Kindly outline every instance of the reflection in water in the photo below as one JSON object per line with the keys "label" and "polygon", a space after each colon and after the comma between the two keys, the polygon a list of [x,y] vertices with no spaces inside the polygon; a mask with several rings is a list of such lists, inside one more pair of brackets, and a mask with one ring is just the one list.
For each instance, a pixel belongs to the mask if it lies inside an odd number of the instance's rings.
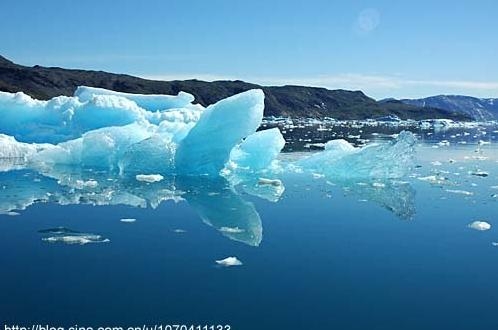
{"label": "reflection in water", "polygon": [[346,194],[352,194],[356,196],[360,199],[370,201],[376,203],[394,213],[398,217],[404,220],[410,220],[415,214],[415,206],[414,202],[415,198],[415,191],[408,182],[392,181],[378,181],[366,183],[365,182],[351,183],[344,183],[343,187]]}
{"label": "reflection in water", "polygon": [[229,182],[222,177],[209,178],[205,177],[178,177],[176,183],[178,187],[185,192],[182,196],[199,215],[204,222],[220,231],[225,236],[231,239],[245,243],[252,246],[257,246],[261,243],[262,237],[262,223],[259,215],[255,208],[253,203],[243,200],[233,187],[230,186]]}
{"label": "reflection in water", "polygon": [[[276,175],[270,175],[266,178],[248,175],[228,178],[204,176],[174,176],[166,177],[159,182],[150,183],[137,181],[134,177],[123,177],[105,172],[63,167],[37,170],[12,170],[0,173],[0,214],[8,214],[14,211],[23,210],[36,203],[50,202],[62,205],[79,204],[102,205],[125,205],[141,208],[156,208],[163,202],[169,200],[176,202],[186,201],[197,213],[204,222],[217,230],[227,238],[253,246],[258,246],[262,240],[262,221],[253,203],[244,199],[243,194],[254,196],[271,202],[278,202],[285,190],[283,181],[274,179]],[[335,183],[349,194],[378,204],[391,211],[402,219],[410,219],[414,214],[414,191],[409,184],[390,180],[367,182],[340,181]],[[99,235],[80,233],[72,233],[68,230],[63,233],[52,233],[51,237],[46,237],[46,241],[82,244],[89,243]]]}

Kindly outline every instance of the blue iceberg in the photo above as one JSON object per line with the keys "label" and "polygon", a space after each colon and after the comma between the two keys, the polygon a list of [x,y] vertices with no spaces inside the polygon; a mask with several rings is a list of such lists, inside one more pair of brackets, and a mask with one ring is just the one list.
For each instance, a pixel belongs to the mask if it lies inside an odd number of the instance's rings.
{"label": "blue iceberg", "polygon": [[[203,221],[227,238],[256,247],[262,242],[263,232],[262,221],[253,203],[244,199],[246,194],[277,203],[285,192],[285,178],[294,175],[317,175],[346,188],[353,193],[382,205],[402,218],[410,218],[413,213],[413,194],[409,186],[391,182],[406,174],[412,164],[415,140],[411,133],[403,133],[393,142],[357,148],[342,140],[336,140],[326,143],[325,151],[282,157],[281,152],[286,143],[278,128],[259,130],[263,118],[264,96],[262,90],[250,90],[222,100],[207,107],[192,103],[195,99],[189,94],[180,92],[177,96],[128,94],[88,87],[79,87],[73,97],[58,97],[48,101],[38,101],[22,93],[0,93],[0,116],[5,119],[0,122],[0,177],[3,188],[0,192],[0,215],[24,210],[34,203],[47,202],[62,204],[125,205],[156,208],[165,201],[186,202],[195,210]],[[356,185],[361,181],[369,185]],[[51,240],[68,240],[58,237]]]}
{"label": "blue iceberg", "polygon": [[[279,156],[285,142],[278,128],[258,131],[263,117],[264,95],[261,90],[250,90],[227,98],[205,108],[198,104],[193,104],[195,97],[181,91],[177,96],[131,94],[90,87],[78,87],[73,97],[60,96],[47,101],[36,100],[22,93],[0,93],[0,158],[11,160],[3,163],[1,169],[28,169],[47,174],[57,173],[60,166],[105,171],[125,177],[134,177],[138,174],[160,174],[164,176],[222,176],[234,185],[246,182],[245,189],[258,186],[258,177],[277,178],[282,172],[295,171],[318,173],[337,180],[353,180],[367,178],[390,179],[403,177],[410,168],[414,152],[415,138],[410,132],[402,132],[397,139],[389,143],[368,145],[362,148],[357,148],[342,140],[329,141],[325,146],[325,150],[293,161],[281,160]],[[268,198],[273,200],[283,192],[282,188],[276,187]]]}

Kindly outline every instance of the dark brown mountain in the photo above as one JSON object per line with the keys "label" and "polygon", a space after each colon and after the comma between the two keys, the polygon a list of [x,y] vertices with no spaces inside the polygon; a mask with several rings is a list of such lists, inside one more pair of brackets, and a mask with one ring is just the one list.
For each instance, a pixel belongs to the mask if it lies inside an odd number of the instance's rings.
{"label": "dark brown mountain", "polygon": [[47,99],[61,95],[72,95],[77,86],[83,85],[111,89],[116,91],[149,94],[175,94],[181,91],[189,92],[195,96],[197,102],[203,105],[209,105],[223,98],[254,88],[261,88],[265,94],[265,116],[313,117],[317,118],[330,117],[338,119],[361,119],[382,117],[390,115],[395,115],[402,119],[409,119],[446,118],[458,120],[471,120],[468,115],[441,109],[411,105],[400,102],[377,102],[360,91],[332,90],[322,88],[299,86],[261,86],[241,81],[219,81],[209,82],[197,80],[186,80],[164,81],[149,80],[123,74],[117,74],[98,71],[67,69],[56,67],[45,67],[39,66],[29,67],[16,64],[0,55],[0,91],[15,92],[21,91],[37,99]]}

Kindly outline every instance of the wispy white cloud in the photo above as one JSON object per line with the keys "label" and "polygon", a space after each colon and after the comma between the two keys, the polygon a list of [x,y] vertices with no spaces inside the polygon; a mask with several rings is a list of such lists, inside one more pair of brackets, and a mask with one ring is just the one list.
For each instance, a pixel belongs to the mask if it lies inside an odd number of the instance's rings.
{"label": "wispy white cloud", "polygon": [[341,73],[343,74],[310,76],[306,77],[287,77],[237,76],[206,74],[151,75],[145,75],[144,78],[159,80],[173,80],[196,79],[208,81],[225,80],[242,80],[267,86],[298,85],[320,87],[335,89],[360,90],[364,92],[368,95],[378,99],[387,97],[408,98],[422,97],[439,94],[461,94],[482,97],[498,97],[498,81],[451,80],[437,79],[412,79],[394,75],[369,75],[353,73]]}

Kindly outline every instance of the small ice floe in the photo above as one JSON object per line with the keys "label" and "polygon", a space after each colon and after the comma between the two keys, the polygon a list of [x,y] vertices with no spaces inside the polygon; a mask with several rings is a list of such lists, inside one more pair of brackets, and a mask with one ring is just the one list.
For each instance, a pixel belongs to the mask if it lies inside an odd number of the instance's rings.
{"label": "small ice floe", "polygon": [[447,182],[447,178],[436,175],[430,175],[432,176],[420,177],[417,179],[419,180],[431,183],[432,184],[440,184],[445,182],[446,180]]}
{"label": "small ice floe", "polygon": [[485,171],[477,170],[478,171],[473,171],[469,173],[474,176],[485,177],[489,176],[489,173]]}
{"label": "small ice floe", "polygon": [[73,230],[63,227],[54,228],[42,230],[39,231],[40,234],[45,235],[41,240],[50,243],[61,243],[71,245],[84,245],[92,243],[106,243],[110,242],[110,240],[101,236],[101,235],[89,233],[84,233]]}
{"label": "small ice floe", "polygon": [[385,184],[380,182],[374,182],[373,184],[372,182],[372,187],[377,188],[384,188],[385,186]]}
{"label": "small ice floe", "polygon": [[76,189],[95,188],[98,186],[98,182],[95,180],[91,179],[86,181],[80,180],[76,180],[75,187]]}
{"label": "small ice floe", "polygon": [[443,140],[439,142],[438,145],[441,146],[449,146],[450,144],[451,143],[447,140]]}
{"label": "small ice floe", "polygon": [[498,242],[493,242],[491,243],[493,247],[494,245],[495,247],[498,246]]}
{"label": "small ice floe", "polygon": [[88,234],[90,235],[76,235],[58,236],[54,236],[50,237],[42,238],[42,240],[50,243],[62,243],[70,245],[85,245],[91,243],[106,243],[111,241],[109,239],[105,239],[98,235]]}
{"label": "small ice floe", "polygon": [[483,221],[474,221],[468,225],[469,228],[480,231],[485,231],[490,229],[492,225],[487,222]]}
{"label": "small ice floe", "polygon": [[186,233],[187,231],[183,229],[174,229],[173,232],[176,233]]}
{"label": "small ice floe", "polygon": [[136,175],[136,180],[138,181],[150,183],[158,182],[163,180],[164,178],[162,175],[158,174],[140,174]]}
{"label": "small ice floe", "polygon": [[222,227],[219,229],[221,232],[228,233],[241,233],[245,232],[245,230],[238,227]]}
{"label": "small ice floe", "polygon": [[19,216],[20,214],[20,213],[12,211],[10,211],[6,213],[6,215],[11,216]]}
{"label": "small ice floe", "polygon": [[457,194],[468,196],[471,196],[475,194],[472,192],[467,191],[463,190],[456,190],[450,189],[446,189],[446,192]]}
{"label": "small ice floe", "polygon": [[442,166],[443,164],[439,161],[434,161],[430,163],[434,166]]}
{"label": "small ice floe", "polygon": [[136,219],[134,218],[124,218],[120,219],[120,222],[127,223],[132,223],[136,222]]}
{"label": "small ice floe", "polygon": [[217,264],[225,267],[238,266],[240,266],[244,264],[236,257],[227,257],[227,258],[215,261]]}
{"label": "small ice floe", "polygon": [[258,183],[258,185],[268,185],[277,186],[282,186],[282,182],[278,179],[277,179],[259,178]]}

